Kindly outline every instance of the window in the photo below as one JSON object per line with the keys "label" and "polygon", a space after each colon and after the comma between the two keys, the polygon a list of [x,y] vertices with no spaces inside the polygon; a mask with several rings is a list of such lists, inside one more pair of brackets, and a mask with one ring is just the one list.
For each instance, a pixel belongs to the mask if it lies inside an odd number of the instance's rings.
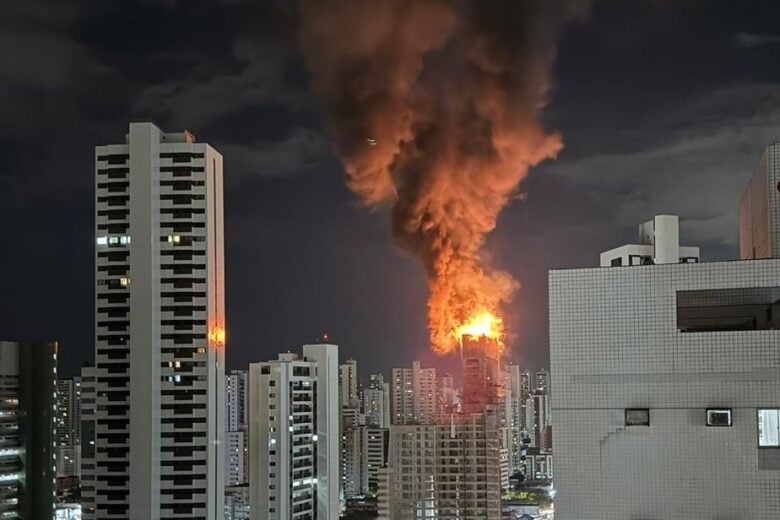
{"label": "window", "polygon": [[759,447],[780,447],[780,409],[758,409],[758,443]]}
{"label": "window", "polygon": [[706,409],[707,426],[724,427],[728,427],[732,426],[732,411],[729,407],[728,409]]}
{"label": "window", "polygon": [[625,426],[650,426],[649,409],[625,409]]}
{"label": "window", "polygon": [[677,291],[677,327],[680,332],[690,333],[705,332],[760,330],[772,330],[780,328],[780,287],[748,287],[744,288]]}

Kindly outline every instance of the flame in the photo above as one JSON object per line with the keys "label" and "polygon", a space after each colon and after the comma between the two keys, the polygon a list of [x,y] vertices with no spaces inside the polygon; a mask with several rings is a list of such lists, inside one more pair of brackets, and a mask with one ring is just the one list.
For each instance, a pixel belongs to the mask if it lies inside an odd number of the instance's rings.
{"label": "flame", "polygon": [[223,348],[226,343],[226,332],[223,324],[215,323],[210,326],[208,334],[208,341],[210,346],[214,348]]}
{"label": "flame", "polygon": [[455,333],[459,340],[462,340],[464,336],[475,337],[486,337],[500,341],[503,336],[503,320],[494,314],[487,311],[481,311],[471,316],[469,320],[457,328]]}

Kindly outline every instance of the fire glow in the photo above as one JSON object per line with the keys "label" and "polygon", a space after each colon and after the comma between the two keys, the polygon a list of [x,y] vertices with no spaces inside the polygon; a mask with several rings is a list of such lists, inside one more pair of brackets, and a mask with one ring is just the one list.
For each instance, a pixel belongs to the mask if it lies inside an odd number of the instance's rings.
{"label": "fire glow", "polygon": [[226,343],[226,332],[224,326],[220,324],[216,323],[209,328],[208,337],[209,346],[219,349],[224,347]]}
{"label": "fire glow", "polygon": [[476,313],[469,321],[457,328],[456,334],[461,342],[464,337],[478,338],[483,336],[500,342],[503,336],[503,323],[502,319],[487,311]]}

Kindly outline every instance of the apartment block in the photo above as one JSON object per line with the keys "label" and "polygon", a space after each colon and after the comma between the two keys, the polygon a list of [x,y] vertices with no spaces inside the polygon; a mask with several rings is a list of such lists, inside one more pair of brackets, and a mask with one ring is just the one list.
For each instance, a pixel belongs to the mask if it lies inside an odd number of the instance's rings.
{"label": "apartment block", "polygon": [[219,519],[224,513],[225,423],[224,404],[224,361],[225,333],[222,156],[206,143],[198,143],[190,132],[166,133],[150,123],[131,123],[124,143],[95,147],[95,326],[94,407],[88,428],[94,432],[92,460],[82,451],[84,517],[104,519]]}
{"label": "apartment block", "polygon": [[18,342],[0,341],[0,514],[1,518],[47,520],[53,517],[56,498],[55,473],[55,457],[57,442],[55,437],[56,417],[57,343],[39,342]]}
{"label": "apartment block", "polygon": [[250,433],[250,510],[252,520],[316,519],[321,520],[337,519],[339,514],[339,406],[340,402],[339,387],[338,346],[330,344],[304,345],[302,358],[293,353],[279,354],[279,359],[250,365],[249,429]]}

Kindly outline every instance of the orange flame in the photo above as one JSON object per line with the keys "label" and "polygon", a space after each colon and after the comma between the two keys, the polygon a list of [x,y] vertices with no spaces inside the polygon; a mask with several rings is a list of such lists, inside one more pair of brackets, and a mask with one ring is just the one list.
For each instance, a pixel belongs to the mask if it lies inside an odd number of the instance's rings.
{"label": "orange flame", "polygon": [[497,316],[487,311],[483,311],[472,315],[468,321],[456,329],[456,334],[460,341],[464,336],[475,337],[487,337],[496,340],[501,340],[503,335],[503,320]]}
{"label": "orange flame", "polygon": [[214,348],[224,348],[226,343],[226,332],[223,324],[215,323],[210,326],[208,334],[208,341],[210,346]]}

